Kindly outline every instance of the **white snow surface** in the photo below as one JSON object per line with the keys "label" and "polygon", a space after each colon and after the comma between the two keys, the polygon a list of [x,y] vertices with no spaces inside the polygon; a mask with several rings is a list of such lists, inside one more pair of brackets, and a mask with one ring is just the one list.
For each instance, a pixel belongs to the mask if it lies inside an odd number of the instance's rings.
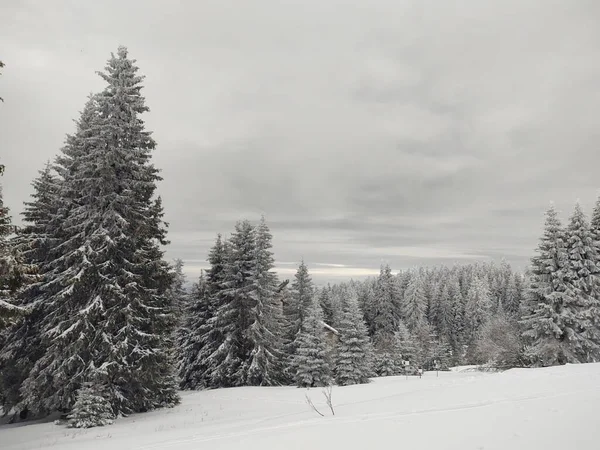
{"label": "white snow surface", "polygon": [[320,417],[306,405],[305,395],[307,390],[290,387],[270,388],[239,388],[182,393],[182,404],[174,408],[120,418],[111,426],[82,430],[70,429],[50,423],[24,423],[0,427],[0,446],[1,450],[34,449],[86,450],[90,449],[133,450],[249,449],[274,450],[401,448],[415,449],[476,450],[556,450],[561,449],[596,450],[600,448],[600,423],[598,413],[600,402],[600,364],[584,364],[541,369],[515,369],[501,373],[457,372],[428,372],[422,377],[391,377],[375,379],[367,385],[332,388],[336,415],[331,417],[320,388],[307,391],[316,406],[326,417]]}

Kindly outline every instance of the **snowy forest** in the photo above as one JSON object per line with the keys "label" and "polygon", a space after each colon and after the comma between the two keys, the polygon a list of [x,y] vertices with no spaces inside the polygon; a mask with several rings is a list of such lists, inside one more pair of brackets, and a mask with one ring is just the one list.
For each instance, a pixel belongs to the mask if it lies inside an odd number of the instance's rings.
{"label": "snowy forest", "polygon": [[285,281],[276,275],[272,233],[264,216],[255,222],[240,220],[229,235],[217,234],[207,259],[209,266],[188,291],[182,261],[167,262],[164,255],[168,237],[161,198],[156,194],[160,171],[151,162],[156,145],[141,116],[148,111],[142,92],[143,77],[123,46],[100,73],[105,89],[89,97],[75,126],[56,158],[42,167],[32,186],[31,200],[24,205],[22,228],[15,227],[0,194],[0,405],[3,412],[23,419],[57,413],[71,428],[107,425],[119,416],[177,405],[180,390],[211,389],[227,387],[295,385],[301,387],[361,384],[376,376],[415,375],[421,370],[444,370],[454,365],[475,364],[491,370],[600,361],[600,199],[588,220],[579,203],[564,226],[554,206],[548,209],[539,244],[525,273],[514,272],[506,261],[394,271],[384,263],[377,277],[318,287],[311,279],[309,262],[300,261],[294,278]]}

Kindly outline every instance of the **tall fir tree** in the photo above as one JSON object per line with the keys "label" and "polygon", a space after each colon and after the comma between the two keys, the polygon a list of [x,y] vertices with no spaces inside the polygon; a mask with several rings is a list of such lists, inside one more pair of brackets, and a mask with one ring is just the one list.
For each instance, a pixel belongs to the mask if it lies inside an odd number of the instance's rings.
{"label": "tall fir tree", "polygon": [[266,386],[280,385],[283,380],[283,319],[281,305],[277,296],[278,280],[274,268],[274,259],[272,249],[272,235],[263,216],[255,230],[255,265],[252,277],[253,289],[253,303],[250,312],[252,322],[249,328],[249,337],[253,346],[249,356],[249,362],[247,383],[251,385]]}
{"label": "tall fir tree", "polygon": [[[0,329],[6,326],[25,311],[16,304],[15,300],[22,285],[25,272],[23,264],[15,250],[11,242],[10,237],[17,229],[13,226],[9,210],[4,204],[3,199],[2,187],[0,183]],[[4,166],[2,166],[1,176],[4,170]]]}
{"label": "tall fir tree", "polygon": [[427,300],[425,294],[423,282],[421,276],[415,273],[412,279],[408,285],[404,296],[403,311],[403,318],[406,325],[412,330],[416,329],[420,326],[425,323],[426,316]]}
{"label": "tall fir tree", "polygon": [[166,244],[166,231],[160,198],[155,198],[156,182],[160,180],[157,169],[151,164],[151,153],[156,145],[140,116],[148,110],[141,92],[143,78],[137,74],[138,68],[121,46],[116,55],[111,56],[104,71],[100,75],[106,83],[105,89],[87,103],[75,135],[69,139],[58,162],[63,179],[61,185],[61,207],[58,214],[63,223],[62,241],[57,248],[51,277],[41,286],[51,311],[43,334],[48,346],[44,356],[38,360],[23,387],[25,401],[40,411],[69,410],[75,403],[76,393],[84,382],[93,375],[106,389],[106,396],[115,414],[126,414],[178,403],[171,350],[175,318],[168,291],[172,277],[160,246]]}
{"label": "tall fir tree", "polygon": [[508,315],[513,317],[517,317],[519,313],[523,296],[523,279],[521,274],[517,273],[513,273],[509,278],[506,296],[504,304],[504,310]]}
{"label": "tall fir tree", "polygon": [[326,386],[332,383],[331,361],[329,360],[329,356],[323,324],[323,315],[321,306],[315,298],[308,306],[305,319],[302,323],[301,329],[296,340],[296,351],[291,360],[291,365],[294,381],[298,387],[313,387]]}
{"label": "tall fir tree", "polygon": [[376,283],[375,291],[374,304],[370,306],[373,310],[372,319],[372,329],[371,331],[375,341],[382,339],[388,339],[392,337],[397,325],[397,318],[395,315],[395,307],[398,302],[397,297],[396,287],[390,266],[386,264],[381,266],[379,276]]}
{"label": "tall fir tree", "polygon": [[[7,411],[18,405],[21,399],[20,388],[35,363],[44,352],[44,343],[41,338],[41,326],[47,313],[44,302],[38,300],[40,293],[39,287],[44,276],[44,268],[48,262],[55,241],[52,239],[51,220],[56,211],[57,194],[59,185],[49,163],[32,183],[34,190],[31,201],[25,203],[23,218],[25,226],[19,229],[14,241],[14,246],[20,253],[25,263],[36,275],[36,279],[20,292],[16,300],[19,306],[28,310],[27,314],[17,321],[3,333],[3,342],[0,352],[0,389],[3,399],[1,403]],[[22,416],[27,410],[26,405],[22,405]]]}
{"label": "tall fir tree", "polygon": [[450,330],[448,336],[448,342],[451,349],[453,363],[460,364],[464,351],[463,347],[464,339],[465,322],[464,318],[465,312],[465,302],[461,292],[459,280],[456,274],[452,274],[448,282],[448,289],[449,301],[451,305],[451,317]]}
{"label": "tall fir tree", "polygon": [[593,209],[590,221],[590,231],[594,246],[596,250],[596,253],[600,255],[600,195],[597,200]]}
{"label": "tall fir tree", "polygon": [[468,325],[467,330],[468,339],[471,343],[477,338],[477,334],[483,325],[490,319],[493,305],[487,280],[476,276],[472,281],[468,293],[465,314],[465,318]]}
{"label": "tall fir tree", "polygon": [[177,329],[179,329],[183,319],[185,305],[189,302],[187,300],[188,292],[186,288],[187,279],[183,270],[184,268],[184,262],[180,259],[174,259],[172,266],[172,271],[171,275],[173,280],[166,294],[170,297],[170,302],[175,315],[175,319],[177,324]]}
{"label": "tall fir tree", "polygon": [[417,349],[413,338],[408,328],[403,321],[400,321],[395,335],[396,348],[397,348],[399,360],[402,365],[402,371],[405,371],[404,361],[408,361],[410,365],[413,364],[417,356]]}
{"label": "tall fir tree", "polygon": [[250,352],[254,349],[248,334],[248,329],[252,323],[251,310],[254,305],[254,288],[256,260],[255,230],[249,221],[245,220],[237,223],[228,244],[227,260],[225,264],[222,284],[222,288],[219,292],[219,307],[215,323],[219,333],[224,339],[210,356],[211,372],[211,386],[216,387],[244,386],[247,382]]}
{"label": "tall fir tree", "polygon": [[183,318],[181,327],[177,337],[180,387],[184,389],[198,389],[207,387],[208,383],[206,377],[207,365],[207,356],[204,351],[208,346],[206,339],[210,332],[209,322],[210,316],[210,298],[208,282],[203,270],[198,280],[194,285],[183,310]]}
{"label": "tall fir tree", "polygon": [[319,298],[319,302],[323,310],[325,324],[326,322],[329,326],[335,324],[339,322],[340,309],[335,297],[334,290],[332,286],[329,284],[323,287],[320,291]]}
{"label": "tall fir tree", "polygon": [[568,225],[566,237],[567,238],[566,247],[567,258],[565,270],[566,285],[565,306],[570,313],[563,317],[565,324],[574,332],[568,337],[579,362],[595,362],[600,361],[600,261],[594,242],[594,237],[586,217],[579,203],[577,203]]}
{"label": "tall fir tree", "polygon": [[337,384],[342,386],[356,384],[368,383],[372,373],[371,360],[372,349],[363,315],[359,308],[358,302],[355,293],[349,293],[347,297],[344,299],[341,319],[337,329],[340,332],[335,364],[335,376]]}
{"label": "tall fir tree", "polygon": [[283,312],[285,319],[286,351],[291,358],[296,352],[296,340],[302,328],[303,323],[306,318],[314,296],[315,295],[314,288],[309,272],[308,268],[302,259],[291,285],[291,296],[284,306]]}
{"label": "tall fir tree", "polygon": [[219,387],[213,383],[213,375],[215,361],[212,356],[224,341],[224,336],[221,329],[217,325],[217,313],[219,309],[226,265],[228,257],[226,244],[219,233],[207,259],[210,265],[205,277],[202,273],[198,282],[194,287],[184,315],[184,326],[185,332],[181,336],[179,342],[180,355],[179,362],[180,386],[184,389],[197,389]]}
{"label": "tall fir tree", "polygon": [[565,233],[555,208],[552,206],[547,210],[543,234],[537,250],[537,255],[532,258],[525,302],[521,306],[523,315],[521,323],[526,346],[525,355],[533,366],[548,366],[570,362],[576,362],[576,354],[571,350],[570,337],[576,332],[567,324],[575,319],[566,307],[566,297],[565,270],[567,262],[566,243]]}

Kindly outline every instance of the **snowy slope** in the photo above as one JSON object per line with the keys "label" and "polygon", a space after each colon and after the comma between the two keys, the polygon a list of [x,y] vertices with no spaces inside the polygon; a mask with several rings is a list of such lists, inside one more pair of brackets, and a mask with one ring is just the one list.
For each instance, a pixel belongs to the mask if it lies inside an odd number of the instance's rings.
{"label": "snowy slope", "polygon": [[184,393],[180,407],[119,419],[114,426],[84,430],[72,430],[49,423],[0,426],[0,446],[1,450],[32,449],[86,450],[91,449],[117,450],[128,449],[185,450],[210,448],[222,450],[237,449],[287,450],[296,449],[359,449],[388,448],[464,450],[472,449],[549,450],[559,449],[596,450],[600,448],[600,363],[540,369],[519,369],[501,373],[452,372],[436,374],[427,372],[422,379],[397,377],[381,378],[368,385],[333,388],[333,397],[337,416],[331,417],[319,389],[310,390],[310,396],[326,417],[320,417],[305,404],[305,390],[293,388],[241,388],[189,393]]}

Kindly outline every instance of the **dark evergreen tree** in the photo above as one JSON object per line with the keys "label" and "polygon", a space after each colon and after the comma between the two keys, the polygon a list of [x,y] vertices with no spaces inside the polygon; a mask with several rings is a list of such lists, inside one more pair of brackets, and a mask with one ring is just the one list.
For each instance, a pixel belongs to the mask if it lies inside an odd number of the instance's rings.
{"label": "dark evergreen tree", "polygon": [[185,311],[184,327],[185,331],[180,338],[180,370],[181,388],[186,389],[196,389],[218,387],[213,381],[213,373],[216,368],[216,361],[213,357],[226,337],[217,323],[217,315],[222,297],[220,292],[224,287],[225,271],[228,258],[226,243],[219,234],[209,253],[208,261],[210,265],[206,275],[202,274],[198,282],[194,287],[187,307]]}
{"label": "dark evergreen tree", "polygon": [[375,341],[382,339],[388,339],[392,337],[397,325],[397,318],[395,315],[395,306],[398,304],[396,287],[392,273],[389,265],[382,265],[380,269],[380,273],[375,286],[375,292],[374,303],[371,307],[373,311],[372,316],[372,328],[371,332]]}
{"label": "dark evergreen tree", "polygon": [[159,172],[151,163],[151,153],[156,144],[144,127],[141,115],[148,110],[141,92],[143,77],[138,75],[134,60],[128,59],[126,48],[120,47],[117,55],[112,56],[101,76],[108,86],[88,102],[75,135],[68,140],[58,164],[62,178],[60,194],[61,202],[57,216],[61,222],[61,241],[55,251],[51,274],[41,287],[44,299],[51,311],[44,326],[44,337],[48,349],[36,363],[23,387],[24,400],[39,411],[70,410],[75,403],[76,393],[93,369],[101,384],[107,386],[106,397],[116,415],[176,404],[178,400],[172,362],[172,333],[176,318],[167,292],[173,279],[160,246],[167,243],[161,200],[154,197]]}
{"label": "dark evergreen tree", "polygon": [[[24,264],[9,237],[17,230],[12,224],[10,213],[8,208],[4,206],[2,190],[2,186],[0,184],[0,329],[11,323],[25,311],[16,304],[16,298],[25,281],[24,277],[29,273],[29,269]],[[1,170],[0,175],[4,172],[4,165]]]}
{"label": "dark evergreen tree", "polygon": [[308,310],[312,303],[313,296],[315,295],[314,288],[308,269],[303,260],[302,260],[298,268],[291,286],[291,295],[288,302],[284,306],[283,312],[285,319],[285,323],[286,351],[291,358],[296,352],[296,342],[304,321],[308,314]]}
{"label": "dark evergreen tree", "polygon": [[180,387],[184,389],[198,389],[208,387],[209,383],[207,372],[208,356],[207,352],[211,347],[207,339],[212,331],[210,326],[211,310],[211,301],[209,285],[203,271],[198,281],[193,287],[183,311],[183,321],[177,337]]}
{"label": "dark evergreen tree", "polygon": [[425,323],[426,317],[427,299],[425,295],[423,282],[420,275],[415,274],[413,278],[407,287],[404,297],[403,308],[403,318],[406,325],[413,331]]}
{"label": "dark evergreen tree", "polygon": [[253,346],[249,356],[249,362],[247,383],[251,385],[264,386],[280,385],[283,380],[283,338],[282,329],[283,323],[282,308],[277,296],[278,280],[274,270],[274,259],[272,251],[272,236],[263,216],[255,231],[255,265],[252,276],[253,294],[253,304],[250,310],[251,322],[248,334]]}
{"label": "dark evergreen tree", "polygon": [[477,334],[481,328],[491,317],[492,303],[491,297],[488,285],[487,280],[477,277],[472,280],[471,286],[468,292],[465,314],[465,318],[468,325],[467,330],[469,342],[473,342],[477,338]]}
{"label": "dark evergreen tree", "polygon": [[182,323],[185,305],[188,303],[187,299],[188,293],[186,289],[186,284],[187,280],[183,271],[184,263],[181,259],[175,259],[172,265],[172,283],[167,292],[167,294],[170,298],[176,321],[179,329]]}
{"label": "dark evergreen tree", "polygon": [[[416,353],[416,347],[413,339],[409,330],[406,326],[403,321],[399,321],[398,328],[395,334],[396,345],[402,362],[409,361],[409,363],[414,360]],[[405,367],[403,363],[403,368]]]}
{"label": "dark evergreen tree", "polygon": [[292,358],[291,362],[291,366],[295,382],[298,387],[313,387],[326,386],[332,383],[332,376],[331,365],[324,332],[322,310],[317,301],[313,301],[308,306],[307,314],[302,323],[301,329],[296,340],[296,352]]}
{"label": "dark evergreen tree", "polygon": [[369,382],[369,378],[372,374],[371,359],[372,350],[368,335],[367,329],[363,319],[363,315],[359,308],[356,294],[349,294],[343,303],[342,316],[337,330],[340,332],[335,364],[335,376],[337,384],[342,386],[354,384],[360,384]]}
{"label": "dark evergreen tree", "polygon": [[[54,243],[50,222],[56,211],[56,198],[58,190],[58,181],[49,164],[33,182],[34,191],[30,202],[26,202],[23,217],[25,224],[18,232],[13,241],[15,247],[22,257],[24,262],[40,278],[33,281],[24,288],[15,300],[20,307],[27,309],[28,313],[24,315],[3,333],[0,355],[0,392],[2,392],[2,405],[8,411],[18,405],[21,399],[20,390],[22,384],[36,362],[44,352],[44,343],[41,338],[43,318],[48,314],[44,302],[38,300],[40,293],[39,287],[43,278],[43,270],[49,260],[49,256]],[[21,405],[22,409],[26,412],[26,405]]]}
{"label": "dark evergreen tree", "polygon": [[523,335],[527,347],[524,353],[532,365],[539,366],[547,366],[577,361],[576,355],[572,350],[569,339],[577,332],[568,326],[576,320],[566,307],[566,295],[565,270],[567,262],[566,245],[566,237],[555,209],[551,207],[546,213],[544,233],[537,250],[538,254],[532,258],[526,302],[522,307],[524,314],[522,321]]}
{"label": "dark evergreen tree", "polygon": [[523,279],[521,274],[517,273],[513,273],[509,279],[509,283],[507,289],[506,298],[504,304],[504,309],[506,313],[510,316],[517,317],[519,313],[521,305],[523,294]]}
{"label": "dark evergreen tree", "polygon": [[319,297],[319,302],[323,310],[324,320],[327,324],[332,325],[336,320],[335,316],[337,315],[334,304],[333,297],[332,289],[330,285],[324,287],[320,290]]}
{"label": "dark evergreen tree", "polygon": [[566,326],[571,331],[568,336],[569,342],[579,362],[596,362],[600,360],[600,259],[595,246],[593,234],[579,203],[578,202],[568,224],[566,236],[566,249],[567,257],[565,269],[566,292],[564,297],[566,313],[562,318]]}
{"label": "dark evergreen tree", "polygon": [[77,392],[75,403],[71,412],[68,417],[68,426],[71,428],[89,428],[99,426],[103,426],[112,424],[115,417],[110,403],[102,394],[101,390],[91,382],[85,382]]}
{"label": "dark evergreen tree", "polygon": [[211,382],[212,387],[220,387],[241,386],[246,384],[248,372],[250,356],[254,346],[248,335],[248,329],[253,322],[251,314],[251,310],[255,303],[255,286],[256,250],[254,229],[250,222],[246,220],[237,223],[229,242],[228,260],[225,264],[222,284],[223,288],[219,292],[219,306],[215,323],[219,333],[224,339],[210,356],[212,369]]}

